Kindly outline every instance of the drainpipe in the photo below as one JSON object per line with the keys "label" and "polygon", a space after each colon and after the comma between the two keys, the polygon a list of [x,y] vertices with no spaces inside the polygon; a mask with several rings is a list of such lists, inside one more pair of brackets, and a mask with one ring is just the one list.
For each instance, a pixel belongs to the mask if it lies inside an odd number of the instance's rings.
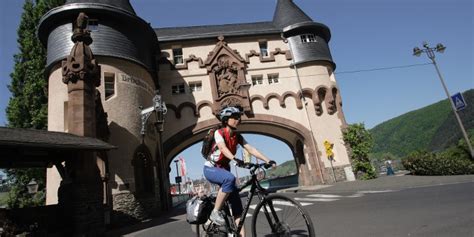
{"label": "drainpipe", "polygon": [[[304,109],[306,113],[307,122],[308,122],[310,129],[310,131],[311,141],[314,148],[315,156],[317,156],[316,150],[317,148],[314,136],[313,131],[312,125],[309,117],[309,113],[307,107],[307,102],[303,94],[303,89],[301,83],[300,78],[295,59],[293,52],[292,47],[291,41],[286,38],[281,33],[281,37],[285,43],[288,43],[290,52],[291,52],[292,56],[292,61],[298,84],[301,95],[302,100],[303,98],[303,103]],[[325,182],[319,160],[317,159],[316,158],[316,163],[317,167],[319,170],[319,175],[321,180],[324,185],[326,183]]]}

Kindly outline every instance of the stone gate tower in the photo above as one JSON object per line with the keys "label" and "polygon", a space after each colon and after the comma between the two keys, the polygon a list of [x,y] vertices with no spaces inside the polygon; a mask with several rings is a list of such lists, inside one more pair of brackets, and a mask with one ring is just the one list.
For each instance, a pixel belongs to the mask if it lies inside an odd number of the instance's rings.
{"label": "stone gate tower", "polygon": [[[140,115],[141,107],[151,106],[156,92],[157,82],[155,55],[159,53],[158,41],[154,31],[149,24],[137,16],[128,0],[66,0],[65,5],[53,9],[43,16],[38,31],[40,39],[47,48],[47,65],[46,72],[49,78],[48,129],[52,131],[68,132],[71,128],[68,127],[66,111],[71,104],[68,100],[67,87],[61,80],[61,61],[67,57],[73,46],[71,39],[73,32],[73,21],[81,11],[88,15],[87,28],[95,42],[89,46],[101,68],[99,91],[101,95],[99,99],[107,115],[108,127],[110,135],[108,142],[116,145],[118,149],[105,154],[98,164],[100,169],[106,195],[104,202],[113,211],[127,218],[143,218],[150,214],[149,211],[160,210],[159,194],[160,190],[155,156],[158,137],[151,128],[147,137],[143,138],[141,134],[141,120]],[[57,191],[61,179],[56,170],[52,168],[47,170],[47,204],[57,203]]]}

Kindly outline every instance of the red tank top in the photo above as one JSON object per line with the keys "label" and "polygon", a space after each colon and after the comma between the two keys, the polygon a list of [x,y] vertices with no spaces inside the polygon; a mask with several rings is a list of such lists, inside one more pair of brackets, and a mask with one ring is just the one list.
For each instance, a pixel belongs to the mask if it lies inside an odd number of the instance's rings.
{"label": "red tank top", "polygon": [[[232,154],[235,154],[237,150],[237,146],[238,144],[242,144],[242,136],[238,133],[236,132],[235,131],[231,137],[230,132],[225,132],[228,131],[224,128],[218,130],[221,135],[224,139],[226,146]],[[231,160],[228,158],[221,152],[221,153],[218,159],[215,163],[216,167],[223,168],[227,170],[230,170],[230,166],[229,164]]]}

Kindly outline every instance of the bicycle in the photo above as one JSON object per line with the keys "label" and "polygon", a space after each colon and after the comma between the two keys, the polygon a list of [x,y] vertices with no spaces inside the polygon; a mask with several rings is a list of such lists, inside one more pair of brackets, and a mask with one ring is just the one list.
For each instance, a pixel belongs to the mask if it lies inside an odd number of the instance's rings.
{"label": "bicycle", "polygon": [[261,167],[268,168],[272,165],[264,164],[260,164],[246,163],[243,168],[250,169],[251,179],[239,188],[239,193],[250,185],[250,188],[240,221],[238,226],[236,226],[227,201],[224,204],[222,209],[225,214],[226,225],[222,226],[212,223],[209,219],[205,224],[197,225],[195,229],[198,237],[225,236],[238,236],[245,222],[253,198],[255,194],[258,196],[258,202],[252,215],[251,232],[253,237],[272,236],[309,236],[314,237],[315,235],[313,224],[309,215],[302,207],[299,203],[292,198],[276,194],[271,194],[260,185],[260,180],[257,176],[257,170],[265,171]]}

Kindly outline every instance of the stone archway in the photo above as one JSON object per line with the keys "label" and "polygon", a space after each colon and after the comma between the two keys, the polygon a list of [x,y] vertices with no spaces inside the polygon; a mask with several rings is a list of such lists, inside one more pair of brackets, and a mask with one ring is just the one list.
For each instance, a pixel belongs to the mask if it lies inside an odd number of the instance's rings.
{"label": "stone archway", "polygon": [[[324,165],[320,162],[316,163],[315,161],[320,159],[312,159],[313,156],[318,156],[319,152],[311,152],[318,149],[312,146],[310,131],[302,126],[290,120],[281,117],[268,115],[255,115],[244,118],[242,123],[239,127],[239,132],[244,133],[253,133],[268,136],[279,140],[288,145],[293,155],[292,159],[294,159],[297,165],[297,169],[299,176],[299,184],[304,186],[328,182],[330,179],[326,170],[322,169]],[[215,118],[210,121],[202,122],[184,129],[177,133],[172,137],[165,141],[163,148],[166,159],[165,164],[170,166],[173,158],[182,151],[196,143],[200,142],[210,128],[218,125],[218,122]],[[200,154],[195,155],[200,157]]]}

